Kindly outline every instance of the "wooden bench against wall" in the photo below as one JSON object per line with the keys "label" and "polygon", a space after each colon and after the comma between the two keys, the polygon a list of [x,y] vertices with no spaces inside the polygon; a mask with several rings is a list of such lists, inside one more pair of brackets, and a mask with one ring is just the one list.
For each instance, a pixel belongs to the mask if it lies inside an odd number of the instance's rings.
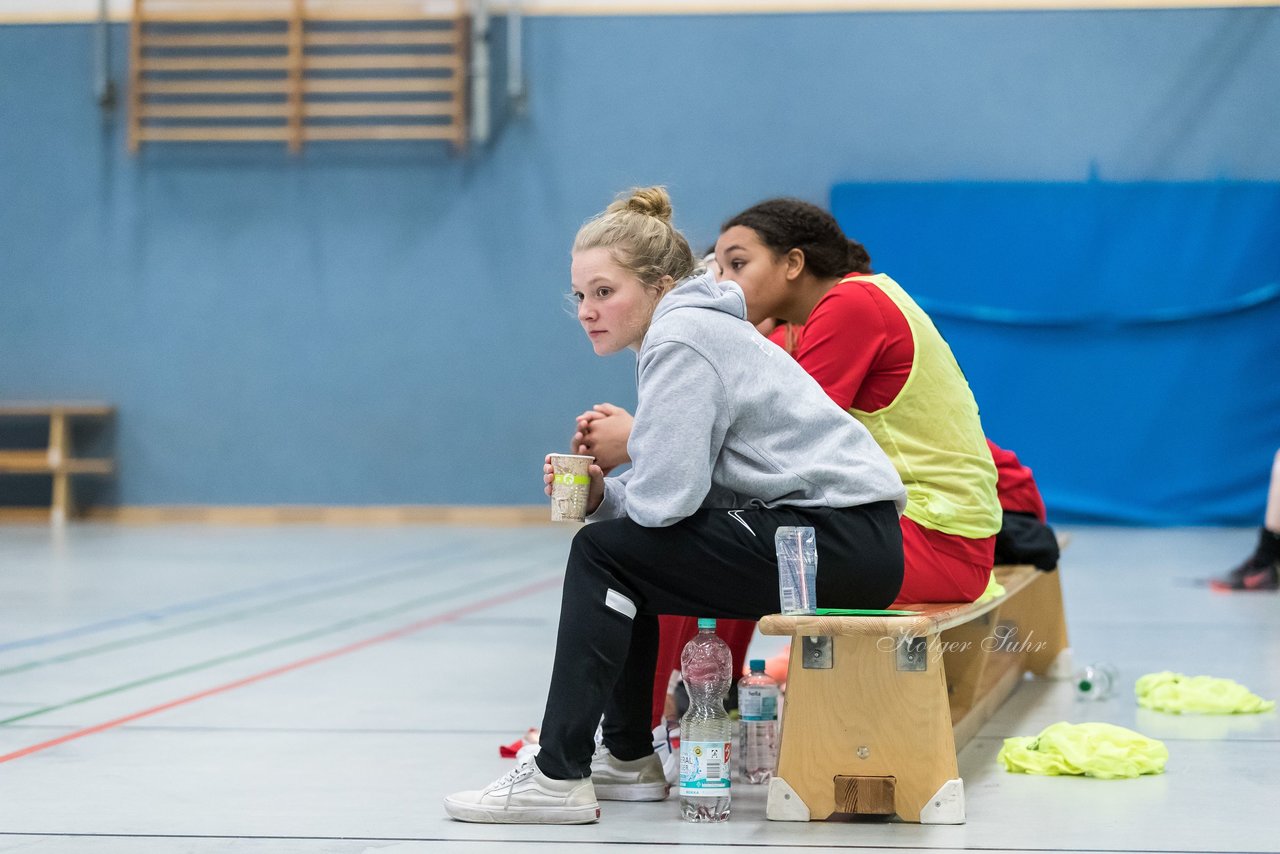
{"label": "wooden bench against wall", "polygon": [[48,419],[49,427],[47,448],[0,448],[0,475],[51,475],[53,480],[51,519],[55,524],[62,524],[75,512],[71,478],[80,475],[108,475],[114,472],[114,462],[108,458],[79,458],[74,455],[72,447],[71,423],[73,419],[108,419],[114,414],[114,408],[108,404],[95,402],[56,402],[48,403],[0,401],[0,419],[7,420],[40,418]]}
{"label": "wooden bench against wall", "polygon": [[1070,675],[1071,666],[1058,572],[1041,572],[1030,566],[1000,566],[995,573],[1007,592],[984,604],[898,606],[921,612],[918,616],[881,617],[769,615],[759,622],[763,634],[793,636],[777,773],[769,786],[767,816],[774,820],[821,820],[837,815],[894,815],[911,822],[953,824],[965,822],[964,786],[958,772],[957,753],[1008,697],[1027,671],[1056,679]]}

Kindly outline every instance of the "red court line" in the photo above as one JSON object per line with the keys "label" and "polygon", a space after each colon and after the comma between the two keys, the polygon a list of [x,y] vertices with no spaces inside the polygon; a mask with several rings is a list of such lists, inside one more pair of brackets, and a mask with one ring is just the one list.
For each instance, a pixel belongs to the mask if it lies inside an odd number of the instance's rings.
{"label": "red court line", "polygon": [[561,583],[563,577],[557,576],[503,594],[485,599],[448,612],[414,622],[382,634],[361,640],[329,651],[305,658],[108,721],[85,728],[0,756],[0,764],[24,757],[62,744],[111,729],[161,712],[354,652],[376,644],[401,637],[439,624],[456,620],[469,614],[524,597]]}

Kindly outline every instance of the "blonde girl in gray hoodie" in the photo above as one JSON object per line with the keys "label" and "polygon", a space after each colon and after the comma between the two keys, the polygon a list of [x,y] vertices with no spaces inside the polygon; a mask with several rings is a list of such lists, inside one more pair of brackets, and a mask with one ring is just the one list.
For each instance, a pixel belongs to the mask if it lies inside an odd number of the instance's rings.
{"label": "blonde girl in gray hoodie", "polygon": [[[840,409],[793,359],[761,337],[745,319],[745,301],[738,285],[697,271],[687,240],[671,225],[672,209],[665,188],[634,189],[584,225],[574,241],[571,278],[580,323],[598,356],[630,349],[637,353],[638,404],[628,448],[633,467],[609,479],[593,465],[588,524],[575,536],[568,558],[553,671],[537,754],[482,790],[459,792],[444,799],[445,810],[454,819],[479,822],[557,824],[593,822],[599,818],[599,800],[662,800],[668,791],[661,763],[653,752],[649,718],[660,614],[752,619],[780,610],[773,534],[779,526],[813,526],[820,556],[817,595],[820,607],[880,608],[892,603],[901,585],[903,556],[898,517],[905,505],[905,490],[892,465],[863,426]],[[595,750],[594,734],[603,714],[603,747]],[[552,473],[549,464],[543,468],[548,493]]]}

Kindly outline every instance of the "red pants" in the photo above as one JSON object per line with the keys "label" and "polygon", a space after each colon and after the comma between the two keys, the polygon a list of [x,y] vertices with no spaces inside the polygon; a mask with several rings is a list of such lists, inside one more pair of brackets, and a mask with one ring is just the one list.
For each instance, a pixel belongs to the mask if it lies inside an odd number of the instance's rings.
{"label": "red pants", "polygon": [[[973,602],[986,590],[994,559],[994,536],[981,539],[970,539],[926,529],[904,516],[900,518],[903,537],[904,559],[904,581],[896,602],[907,604]],[[679,668],[682,648],[697,632],[697,618],[660,616],[660,640],[654,683],[651,725],[656,727],[661,720],[671,673]],[[733,672],[736,676],[742,673],[748,647],[757,623],[747,620],[717,620],[717,634],[729,645],[733,658]]]}
{"label": "red pants", "polygon": [[995,536],[973,539],[926,529],[903,515],[900,520],[903,537],[904,559],[904,580],[896,601],[906,604],[973,602],[986,590],[994,562]]}

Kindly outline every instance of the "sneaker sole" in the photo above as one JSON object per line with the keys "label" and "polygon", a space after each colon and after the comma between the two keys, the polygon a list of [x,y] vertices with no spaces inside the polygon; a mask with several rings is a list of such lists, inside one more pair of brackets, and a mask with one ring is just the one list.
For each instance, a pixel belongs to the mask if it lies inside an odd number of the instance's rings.
{"label": "sneaker sole", "polygon": [[1243,578],[1243,586],[1245,590],[1268,591],[1273,591],[1277,589],[1277,582],[1270,572],[1264,571],[1247,575]]}
{"label": "sneaker sole", "polygon": [[445,797],[444,804],[446,813],[455,820],[478,823],[513,824],[583,824],[599,821],[600,811],[598,803],[574,808],[558,807],[523,807],[500,809],[455,801]]}
{"label": "sneaker sole", "polygon": [[1211,580],[1210,588],[1219,592],[1275,592],[1279,586],[1271,577],[1268,572],[1262,572],[1245,575],[1237,580]]}
{"label": "sneaker sole", "polygon": [[597,800],[626,801],[640,802],[647,801],[661,801],[667,799],[670,788],[666,782],[658,783],[613,784],[603,783],[593,783]]}

